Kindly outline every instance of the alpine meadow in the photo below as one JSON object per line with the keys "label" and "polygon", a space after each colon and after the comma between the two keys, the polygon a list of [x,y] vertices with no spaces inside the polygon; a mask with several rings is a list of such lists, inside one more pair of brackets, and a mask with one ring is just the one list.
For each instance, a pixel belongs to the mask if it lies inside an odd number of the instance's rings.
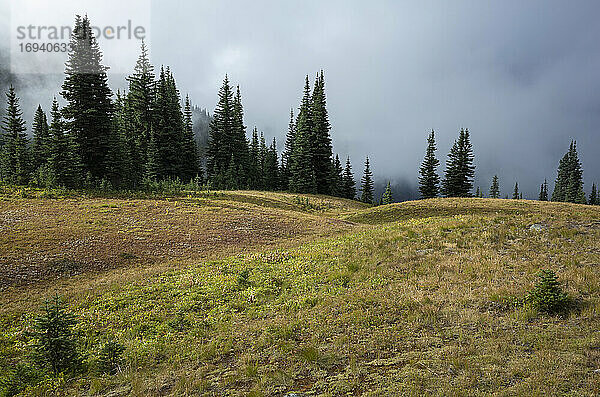
{"label": "alpine meadow", "polygon": [[[8,43],[0,46],[1,129],[0,134],[0,396],[282,396],[600,396],[600,152],[598,98],[600,55],[594,39],[600,32],[593,18],[600,9],[594,2],[492,2],[485,4],[427,2],[289,1],[233,2],[138,0],[100,4],[58,0],[51,11],[40,0],[1,1]],[[68,37],[41,37],[41,32],[57,32],[63,16],[69,15]],[[49,70],[58,58],[63,74]]]}

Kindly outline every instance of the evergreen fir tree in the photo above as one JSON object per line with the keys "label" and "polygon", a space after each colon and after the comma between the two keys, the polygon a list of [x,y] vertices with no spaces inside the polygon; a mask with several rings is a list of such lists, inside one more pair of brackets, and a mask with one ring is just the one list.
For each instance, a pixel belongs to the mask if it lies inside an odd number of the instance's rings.
{"label": "evergreen fir tree", "polygon": [[233,95],[227,74],[219,91],[219,99],[217,105],[213,114],[213,118],[210,125],[209,140],[207,152],[207,175],[212,181],[218,174],[224,174],[228,168],[228,164],[231,158],[231,144],[233,132],[234,119],[233,102]]}
{"label": "evergreen fir tree", "polygon": [[49,127],[46,115],[39,104],[34,115],[32,128],[33,132],[33,165],[34,169],[37,169],[48,162],[50,150],[50,142]]}
{"label": "evergreen fir tree", "polygon": [[388,183],[384,192],[381,199],[381,204],[384,205],[391,204],[393,201],[393,197],[391,187],[389,180]]}
{"label": "evergreen fir tree", "polygon": [[347,159],[343,175],[343,186],[342,197],[349,199],[355,199],[356,195],[355,181],[349,157]]}
{"label": "evergreen fir tree", "polygon": [[579,162],[576,146],[576,141],[573,141],[570,150],[570,173],[567,185],[566,197],[566,201],[574,203],[580,203],[585,204],[586,200],[583,188],[583,172],[580,160]]}
{"label": "evergreen fir tree", "polygon": [[324,88],[324,81],[323,70],[317,75],[311,100],[311,107],[310,114],[312,125],[312,130],[309,138],[312,148],[311,152],[313,168],[317,193],[326,194],[331,194],[333,182],[332,179],[332,155],[332,146],[330,132],[330,124],[326,104],[326,100]]}
{"label": "evergreen fir tree", "polygon": [[547,181],[546,179],[542,185],[541,185],[539,197],[539,201],[548,201],[548,190]]}
{"label": "evergreen fir tree", "polygon": [[443,182],[443,190],[446,197],[470,197],[473,186],[473,182],[475,167],[473,164],[473,150],[468,129],[461,129],[458,140],[454,142],[448,157],[446,164],[445,178]]}
{"label": "evergreen fir tree", "polygon": [[361,193],[362,191],[361,200],[362,202],[372,204],[374,203],[373,190],[373,185],[372,172],[371,172],[369,159],[367,156],[365,163],[365,169],[363,175],[361,179]]}
{"label": "evergreen fir tree", "polygon": [[26,131],[25,121],[23,119],[19,101],[13,86],[11,85],[7,93],[7,106],[4,118],[2,124],[2,129],[4,132],[2,150],[0,154],[0,179],[9,183],[23,185],[28,182],[31,170],[31,159]]}
{"label": "evergreen fir tree", "polygon": [[475,197],[480,198],[481,198],[481,194],[479,186],[476,189]]}
{"label": "evergreen fir tree", "polygon": [[152,181],[157,181],[161,176],[161,172],[159,160],[159,152],[157,146],[157,141],[155,135],[154,129],[151,125],[150,134],[150,139],[147,146],[147,160],[144,167],[145,178]]}
{"label": "evergreen fir tree", "polygon": [[279,177],[278,172],[279,166],[276,145],[276,141],[274,137],[272,143],[265,153],[264,168],[264,189],[274,191],[278,189],[278,183]]}
{"label": "evergreen fir tree", "polygon": [[143,40],[140,55],[136,63],[133,74],[128,77],[129,91],[124,102],[124,112],[126,116],[123,121],[126,126],[124,130],[125,134],[126,156],[132,161],[128,174],[132,185],[139,183],[147,171],[148,153],[148,148],[154,115],[154,102],[156,93],[154,69],[150,62],[147,49]]}
{"label": "evergreen fir tree", "polygon": [[343,179],[344,170],[342,166],[338,155],[336,154],[334,162],[334,176],[333,178],[334,182],[332,195],[339,197],[343,197],[344,186]]}
{"label": "evergreen fir tree", "polygon": [[161,68],[160,76],[157,85],[157,89],[155,107],[155,116],[153,126],[156,155],[156,160],[159,172],[158,179],[171,178],[183,178],[183,159],[181,155],[184,151],[185,126],[181,108],[180,95],[173,76],[168,66],[166,69]]}
{"label": "evergreen fir tree", "polygon": [[129,158],[126,154],[125,139],[126,135],[127,121],[123,99],[119,91],[117,91],[116,99],[113,107],[114,111],[113,122],[113,127],[110,132],[109,139],[109,149],[106,158],[106,179],[110,182],[112,187],[125,187],[127,176],[130,169]]}
{"label": "evergreen fir tree", "polygon": [[232,155],[228,167],[224,175],[224,188],[230,190],[236,190],[239,188],[238,181],[238,169],[233,158],[233,153]]}
{"label": "evergreen fir tree", "polygon": [[552,201],[563,201],[575,203],[585,203],[586,199],[583,189],[583,173],[576,149],[576,142],[572,140],[569,150],[560,161],[557,173],[557,178],[554,191],[552,195]]}
{"label": "evergreen fir tree", "polygon": [[311,97],[310,86],[308,76],[306,76],[304,94],[296,122],[295,140],[290,158],[290,178],[289,187],[290,191],[300,193],[314,193],[316,190],[316,182],[313,165],[312,156],[312,145],[311,140],[313,128]]}
{"label": "evergreen fir tree", "polygon": [[66,311],[65,307],[61,299],[57,295],[53,299],[46,301],[43,314],[39,316],[34,320],[33,331],[31,335],[34,342],[35,357],[37,362],[43,366],[47,366],[55,376],[62,372],[74,370],[78,364],[79,359],[76,347],[76,341],[74,331],[74,327],[77,322],[74,316]]}
{"label": "evergreen fir tree", "polygon": [[266,163],[268,150],[264,136],[262,132],[260,133],[259,144],[258,166],[259,168],[258,189],[263,190],[267,190],[266,185],[267,187]]}
{"label": "evergreen fir tree", "polygon": [[[140,145],[139,140],[134,134],[133,110],[127,93],[123,92],[123,96],[117,90],[117,99],[115,103],[114,127],[117,133],[121,146],[119,151],[123,157],[120,162],[123,171],[121,177],[121,187],[133,188],[137,188],[142,181],[144,176],[144,168],[145,164],[140,157]],[[147,150],[147,141],[144,146]]]}
{"label": "evergreen fir tree", "polygon": [[289,187],[290,179],[291,157],[294,150],[294,143],[296,138],[294,117],[293,108],[290,111],[290,121],[288,126],[288,130],[286,136],[284,150],[282,154],[282,165],[281,180],[282,186],[286,189]]}
{"label": "evergreen fir tree", "polygon": [[50,148],[49,163],[56,179],[56,183],[61,186],[72,188],[79,186],[82,181],[81,174],[82,167],[76,140],[74,136],[69,135],[65,130],[61,111],[57,99],[54,97],[51,110],[51,123],[49,127],[51,143]]}
{"label": "evergreen fir tree", "polygon": [[260,189],[261,170],[260,145],[258,132],[256,127],[254,127],[252,134],[251,142],[249,146],[250,158],[249,164],[248,181],[249,187],[252,189]]}
{"label": "evergreen fir tree", "polygon": [[519,194],[518,181],[515,185],[513,192],[512,199],[519,199]]}
{"label": "evergreen fir tree", "polygon": [[569,166],[570,168],[570,152],[567,152],[559,162],[559,166],[557,172],[557,177],[554,189],[551,200],[554,201],[562,202],[566,201],[567,193],[567,187],[569,179],[570,173]]}
{"label": "evergreen fir tree", "polygon": [[439,161],[435,156],[436,147],[434,131],[432,130],[427,140],[428,144],[426,154],[420,168],[419,185],[419,189],[422,198],[434,198],[438,196],[439,192],[439,184],[440,180],[437,172],[437,168],[439,165]]}
{"label": "evergreen fir tree", "polygon": [[494,175],[490,189],[489,196],[490,194],[490,198],[496,198],[496,199],[500,197],[499,184],[498,176],[496,175]]}
{"label": "evergreen fir tree", "polygon": [[239,84],[237,88],[233,103],[233,116],[232,147],[230,148],[236,168],[238,168],[237,183],[240,186],[244,186],[248,184],[249,152],[248,143],[246,137],[246,127],[243,120],[243,109]]}
{"label": "evergreen fir tree", "polygon": [[589,199],[588,203],[591,205],[599,205],[600,203],[599,198],[598,200],[598,195],[597,190],[595,182],[593,185],[592,183],[591,193],[590,191]]}
{"label": "evergreen fir tree", "polygon": [[102,65],[102,55],[92,31],[88,18],[77,16],[71,38],[70,47],[65,72],[66,76],[62,88],[62,95],[68,103],[63,109],[66,130],[76,139],[84,172],[89,173],[94,180],[98,181],[106,177],[107,163],[112,125],[113,105],[111,99],[112,94],[107,82],[106,67]]}

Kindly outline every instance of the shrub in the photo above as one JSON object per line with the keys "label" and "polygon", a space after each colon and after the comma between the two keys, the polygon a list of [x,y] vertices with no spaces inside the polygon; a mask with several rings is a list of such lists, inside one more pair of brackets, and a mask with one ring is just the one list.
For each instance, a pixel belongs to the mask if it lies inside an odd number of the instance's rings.
{"label": "shrub", "polygon": [[57,184],[57,180],[56,175],[52,168],[48,165],[43,165],[36,170],[32,175],[32,184],[39,187],[46,188],[54,188]]}
{"label": "shrub", "polygon": [[567,294],[563,291],[557,276],[552,270],[541,270],[538,274],[539,279],[533,290],[528,293],[525,300],[542,312],[553,314],[568,310],[570,304],[570,300]]}
{"label": "shrub", "polygon": [[43,374],[39,372],[33,367],[25,363],[18,363],[14,368],[7,372],[4,376],[0,377],[0,397],[10,397],[18,395],[22,392],[29,386],[37,383],[43,378]]}
{"label": "shrub", "polygon": [[31,334],[33,340],[34,356],[36,360],[41,366],[50,368],[55,376],[62,372],[73,371],[77,368],[80,360],[76,348],[76,340],[73,333],[73,329],[77,322],[74,316],[66,310],[64,304],[59,296],[55,296],[45,302],[43,314],[37,317],[34,321],[33,331]]}
{"label": "shrub", "polygon": [[125,347],[117,341],[113,339],[111,339],[104,344],[100,352],[99,357],[99,364],[100,370],[104,373],[114,374],[119,370],[121,365],[123,361],[123,354]]}

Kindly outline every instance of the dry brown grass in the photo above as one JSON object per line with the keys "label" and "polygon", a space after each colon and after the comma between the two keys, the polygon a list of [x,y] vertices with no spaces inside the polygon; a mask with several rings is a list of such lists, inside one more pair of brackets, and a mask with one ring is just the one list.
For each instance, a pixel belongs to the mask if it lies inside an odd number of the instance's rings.
{"label": "dry brown grass", "polygon": [[[292,195],[243,192],[217,193],[204,198],[177,198],[162,200],[78,199],[53,199],[0,200],[0,288],[52,278],[77,275],[82,273],[133,265],[214,258],[220,255],[225,256],[261,247],[275,246],[288,242],[297,242],[308,236],[315,237],[350,228],[349,223],[330,219],[304,212],[294,205]],[[312,202],[325,199],[310,197]],[[336,202],[330,198],[327,202]]]}

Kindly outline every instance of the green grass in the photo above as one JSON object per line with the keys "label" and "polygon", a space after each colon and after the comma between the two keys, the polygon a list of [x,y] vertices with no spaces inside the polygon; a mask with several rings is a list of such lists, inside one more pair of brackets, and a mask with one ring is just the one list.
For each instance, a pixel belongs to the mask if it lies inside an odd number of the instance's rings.
{"label": "green grass", "polygon": [[[224,222],[240,215],[276,211],[285,216],[324,226],[308,241],[304,232],[269,246],[242,241],[234,254],[220,254],[207,261],[174,255],[163,262],[122,264],[116,268],[32,283],[25,289],[12,287],[4,291],[0,300],[0,369],[25,358],[27,337],[23,334],[43,298],[59,292],[80,318],[79,333],[91,364],[109,334],[125,346],[126,364],[117,376],[97,375],[91,370],[65,382],[59,389],[70,395],[188,395],[279,395],[292,391],[313,395],[554,395],[591,396],[600,394],[600,335],[600,209],[587,206],[505,200],[467,199],[438,199],[363,209],[352,202],[311,196],[308,200],[324,200],[317,211],[295,206],[295,195],[235,192],[216,199],[200,198]],[[577,302],[575,309],[560,316],[550,316],[513,303],[534,287],[539,269],[554,269],[568,294]],[[111,228],[110,212],[129,204],[135,209],[146,202],[85,201],[84,206],[108,211],[95,214],[101,228]],[[3,214],[38,201],[12,201]],[[203,210],[180,203],[160,201],[155,205],[182,206],[192,212]],[[542,231],[529,230],[534,222],[546,226]],[[338,227],[336,216],[352,223]],[[49,386],[30,391],[41,395]],[[57,200],[56,205],[73,203]],[[31,248],[20,242],[26,252]]]}

